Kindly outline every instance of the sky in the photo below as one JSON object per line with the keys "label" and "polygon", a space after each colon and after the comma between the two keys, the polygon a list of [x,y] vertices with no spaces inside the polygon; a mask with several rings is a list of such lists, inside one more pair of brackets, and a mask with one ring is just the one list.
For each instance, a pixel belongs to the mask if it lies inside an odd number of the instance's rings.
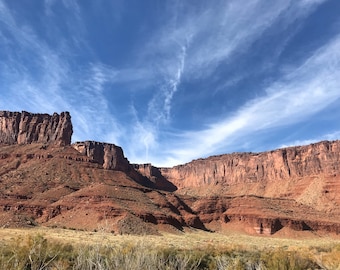
{"label": "sky", "polygon": [[131,163],[151,163],[156,166],[173,166],[209,156],[235,152],[258,152],[296,145],[303,145],[323,140],[335,140],[340,138],[340,0],[246,0],[210,0],[170,0],[0,0],[0,110],[23,111],[38,113],[71,112],[73,127],[72,142],[90,140],[112,143],[122,147],[125,155]]}

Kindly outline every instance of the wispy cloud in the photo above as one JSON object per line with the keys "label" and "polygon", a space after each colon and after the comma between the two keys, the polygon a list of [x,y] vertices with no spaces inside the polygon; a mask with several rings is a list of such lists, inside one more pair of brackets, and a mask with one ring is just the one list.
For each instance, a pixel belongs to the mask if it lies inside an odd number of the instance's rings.
{"label": "wispy cloud", "polygon": [[158,127],[154,123],[146,121],[145,119],[141,120],[134,104],[130,104],[129,111],[132,118],[132,126],[128,126],[128,130],[125,130],[125,134],[130,134],[125,138],[126,146],[124,149],[125,153],[128,153],[129,159],[134,161],[136,163],[144,163],[150,160],[149,152],[159,148],[158,141]]}
{"label": "wispy cloud", "polygon": [[51,16],[53,13],[52,8],[53,10],[53,5],[55,4],[56,0],[44,0],[44,6],[45,10],[44,10],[46,15]]}
{"label": "wispy cloud", "polygon": [[[336,37],[315,52],[305,50],[299,59],[283,67],[274,65],[297,32],[295,24],[303,25],[304,19],[317,7],[327,0],[280,0],[269,3],[265,0],[198,2],[194,4],[180,1],[168,5],[159,24],[147,29],[145,36],[133,45],[134,39],[126,33],[133,48],[126,59],[106,59],[110,46],[119,42],[121,32],[114,38],[105,32],[105,38],[91,43],[87,31],[93,31],[91,23],[99,18],[97,12],[105,10],[109,15],[105,1],[98,4],[93,12],[80,1],[67,1],[45,0],[41,15],[45,25],[38,29],[24,16],[17,16],[5,1],[0,0],[0,55],[6,60],[0,62],[0,81],[4,90],[0,99],[0,105],[3,109],[53,113],[55,111],[70,110],[75,128],[74,140],[92,139],[111,142],[122,146],[128,158],[134,162],[151,162],[157,165],[173,165],[218,152],[227,152],[230,148],[256,133],[297,123],[320,111],[339,99],[340,37]],[[210,118],[213,122],[201,128],[190,127],[190,131],[176,130],[174,109],[187,104],[178,97],[188,98],[193,105],[199,99],[218,95],[226,89],[235,87],[251,76],[253,72],[261,74],[275,66],[277,73],[263,84],[248,86],[251,93],[255,93],[250,101],[248,96],[234,106],[235,111],[223,114],[221,110]],[[253,46],[272,35],[276,31],[284,31],[292,28],[296,29],[280,39],[278,43],[256,68],[245,70],[241,68],[230,74],[244,56],[249,56]],[[123,21],[127,6],[119,0],[119,15],[110,26],[110,31]],[[96,47],[101,42],[109,42],[106,52],[100,56]],[[201,127],[207,122],[204,114],[197,118]],[[197,88],[186,88],[187,84],[198,86]],[[199,86],[202,81],[207,88]],[[211,81],[218,82],[212,87]],[[120,46],[112,46],[113,51]]]}
{"label": "wispy cloud", "polygon": [[185,65],[186,51],[186,47],[184,44],[176,56],[175,59],[171,65],[173,69],[162,75],[163,78],[153,98],[148,105],[149,120],[151,119],[157,125],[163,124],[167,124],[170,118],[171,110],[171,105],[174,94],[178,91],[178,87],[181,82],[181,78],[184,70]]}
{"label": "wispy cloud", "polygon": [[214,72],[215,68],[222,63],[236,56],[240,55],[264,34],[263,33],[274,25],[286,27],[311,12],[318,5],[324,1],[277,1],[273,2],[269,9],[267,1],[255,0],[245,2],[235,1],[222,1],[212,4],[206,4],[197,9],[193,8],[186,12],[182,12],[182,18],[178,18],[180,21],[178,28],[173,29],[172,27],[165,29],[160,44],[166,47],[175,40],[182,43],[188,42],[187,59],[186,71],[188,75],[200,78],[207,76]]}
{"label": "wispy cloud", "polygon": [[[167,24],[153,35],[144,49],[143,60],[158,61],[152,68],[156,67],[157,77],[163,78],[158,83],[158,87],[148,105],[148,115],[143,124],[147,126],[151,123],[157,126],[165,126],[171,122],[171,107],[176,100],[175,95],[180,87],[183,80],[200,80],[214,73],[218,66],[227,63],[232,64],[235,57],[237,58],[274,25],[284,28],[309,14],[316,7],[324,1],[274,1],[269,9],[266,1],[255,0],[245,2],[235,1],[199,4],[195,6],[175,5],[171,13],[172,17]],[[296,102],[300,98],[318,96],[317,92],[304,92],[300,94],[296,93],[303,86],[298,86],[296,81],[286,78],[292,85],[286,85],[285,81],[280,81],[266,89],[267,92],[274,92],[246,104],[233,116],[211,125],[205,130],[197,132],[186,132],[173,140],[181,145],[168,152],[172,157],[176,156],[173,162],[181,162],[213,152],[226,140],[231,138],[235,133],[246,129],[259,130],[276,125],[283,119],[289,120],[289,116],[298,114],[296,105],[295,113],[290,113],[288,108],[278,106],[283,102]],[[305,78],[305,83],[320,85],[317,81],[309,81]],[[235,79],[231,81],[225,81],[223,85],[229,85],[235,83]],[[284,42],[277,51],[278,56],[285,46]],[[278,114],[277,120],[273,117],[268,117],[268,114]],[[243,75],[239,73],[236,83],[242,79]],[[163,128],[157,128],[152,132],[161,132]],[[153,134],[154,138],[159,138],[158,134]],[[157,162],[157,153],[154,158]],[[281,83],[287,86],[281,87]],[[288,111],[282,113],[282,109]],[[207,93],[211,89],[206,89]],[[310,99],[312,104],[314,99]]]}
{"label": "wispy cloud", "polygon": [[298,122],[320,111],[340,98],[340,83],[338,79],[340,75],[340,37],[338,36],[317,51],[302,64],[294,69],[289,73],[284,75],[282,79],[274,83],[267,88],[265,96],[255,99],[247,103],[242,107],[232,116],[215,123],[203,130],[195,132],[187,132],[178,137],[180,145],[168,150],[172,162],[180,163],[214,152],[220,148],[227,149],[231,144],[256,132],[276,127],[280,127]]}
{"label": "wispy cloud", "polygon": [[[1,109],[16,110],[25,110],[35,112],[46,112],[51,113],[67,110],[71,111],[74,125],[74,140],[109,138],[118,143],[120,134],[117,121],[108,111],[108,106],[103,91],[105,85],[115,78],[116,72],[101,64],[92,64],[79,67],[74,71],[69,60],[64,55],[72,55],[72,51],[63,51],[69,47],[65,45],[60,52],[60,47],[52,47],[44,40],[40,38],[29,24],[18,25],[11,12],[4,2],[0,1],[1,20],[8,27],[0,28],[10,34],[9,39],[11,43],[3,48],[11,57],[4,63],[0,64],[1,76],[6,83],[1,86],[7,90],[0,101]],[[65,2],[66,8],[78,9],[77,2]],[[47,9],[50,5],[57,4],[52,1],[46,1]]]}

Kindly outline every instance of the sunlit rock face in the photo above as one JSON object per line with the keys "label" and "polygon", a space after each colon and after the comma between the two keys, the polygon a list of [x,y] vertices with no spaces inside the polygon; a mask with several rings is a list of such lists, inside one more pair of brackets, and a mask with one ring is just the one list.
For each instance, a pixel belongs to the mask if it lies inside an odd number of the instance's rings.
{"label": "sunlit rock face", "polygon": [[102,165],[104,169],[111,169],[125,171],[129,171],[131,166],[128,161],[124,156],[122,148],[113,144],[97,142],[95,141],[86,141],[82,142],[77,142],[72,145],[77,151],[89,157],[94,161]]}
{"label": "sunlit rock face", "polygon": [[[203,198],[212,198],[216,206],[215,198],[255,196],[257,198],[269,198],[292,201],[323,213],[328,213],[333,217],[340,216],[340,198],[339,194],[340,186],[340,141],[323,141],[318,143],[302,146],[291,147],[259,153],[236,153],[214,156],[204,159],[195,160],[186,164],[168,168],[158,168],[151,170],[152,166],[140,165],[135,167],[139,172],[155,182],[159,179],[164,179],[175,186],[177,194],[188,195]],[[210,203],[203,203],[202,207],[197,212],[206,213],[212,221],[212,216],[216,214],[215,206],[209,208]],[[228,216],[234,214],[222,212]],[[299,209],[295,205],[291,209]],[[259,209],[264,207],[259,205]]]}
{"label": "sunlit rock face", "polygon": [[71,145],[72,125],[69,112],[51,115],[0,111],[0,172],[2,187],[0,191],[0,226],[26,226],[27,218],[34,218],[38,223],[42,224],[92,229],[97,228],[100,222],[110,222],[112,230],[130,233],[129,229],[171,226],[180,230],[187,226],[199,229],[220,230],[236,226],[250,233],[268,235],[275,234],[283,228],[294,231],[315,231],[340,234],[340,141],[325,141],[305,146],[292,147],[259,153],[236,153],[210,157],[170,168],[158,168],[148,164],[130,164],[121,147],[113,144],[93,141],[77,142]]}
{"label": "sunlit rock face", "polygon": [[305,146],[290,147],[267,152],[257,153],[236,153],[210,157],[206,159],[199,159],[183,165],[176,166],[172,168],[164,168],[160,169],[163,176],[180,188],[187,187],[200,187],[212,185],[229,185],[265,182],[275,182],[278,184],[283,181],[290,179],[318,176],[333,176],[340,173],[340,141],[325,141]]}
{"label": "sunlit rock face", "polygon": [[60,114],[54,113],[53,115],[45,114],[36,114],[23,111],[24,112],[16,112],[0,111],[0,144],[19,144],[42,143],[62,145],[69,145],[71,142],[71,138],[73,131],[71,119],[69,112],[63,112]]}

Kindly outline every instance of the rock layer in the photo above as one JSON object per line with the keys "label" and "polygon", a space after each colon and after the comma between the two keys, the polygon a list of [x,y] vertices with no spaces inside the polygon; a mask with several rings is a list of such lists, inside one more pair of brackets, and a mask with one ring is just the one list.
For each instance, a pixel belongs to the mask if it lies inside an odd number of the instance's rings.
{"label": "rock layer", "polygon": [[0,111],[0,144],[28,144],[36,142],[37,143],[51,143],[59,145],[69,145],[71,142],[71,138],[73,131],[70,114],[67,112],[62,112],[60,115],[56,113],[52,115],[46,114],[34,114],[23,111],[24,112],[16,112]]}
{"label": "rock layer", "polygon": [[[236,153],[210,157],[206,159],[195,160],[186,164],[169,168],[159,168],[160,176],[171,182],[178,188],[177,193],[181,196],[185,195],[185,201],[198,216],[204,224],[238,222],[246,223],[249,228],[253,228],[257,233],[266,234],[272,234],[285,227],[295,230],[328,231],[328,232],[340,233],[340,198],[339,194],[340,186],[340,141],[323,141],[312,145],[292,147],[259,153]],[[189,203],[194,198],[195,203]]]}
{"label": "rock layer", "polygon": [[161,174],[179,188],[211,186],[218,185],[225,186],[237,184],[247,184],[263,182],[276,182],[279,186],[284,180],[320,176],[335,176],[340,174],[340,141],[323,141],[310,145],[285,148],[267,152],[257,153],[236,153],[210,157],[206,159],[199,159],[183,165],[176,166],[172,168],[160,168]]}
{"label": "rock layer", "polygon": [[102,165],[70,146],[62,147],[35,143],[22,145],[1,145],[0,150],[0,227],[11,227],[43,224],[47,226],[94,230],[100,228],[108,232],[145,234],[156,233],[156,228],[168,228],[177,230],[189,226],[204,229],[203,225],[198,218],[181,199],[174,194],[147,187],[134,180],[131,175],[138,172],[132,170],[127,172],[114,169],[104,169]]}
{"label": "rock layer", "polygon": [[[70,146],[72,131],[72,126],[69,113],[65,113],[49,115],[12,112],[0,112],[0,216],[0,226],[11,226],[23,217],[30,222],[33,217],[38,224],[94,229],[100,224],[110,224],[112,230],[123,232],[136,232],[135,228],[140,227],[143,231],[152,232],[154,227],[172,226],[178,230],[188,226],[200,229],[217,229],[234,224],[241,224],[254,233],[271,235],[285,227],[294,230],[322,231],[340,234],[340,141],[324,142],[298,147],[293,147],[260,153],[238,153],[209,157],[171,168],[156,168],[150,164],[132,165],[124,156],[122,148],[113,144],[92,141],[78,142]],[[55,144],[66,146],[56,148]]]}

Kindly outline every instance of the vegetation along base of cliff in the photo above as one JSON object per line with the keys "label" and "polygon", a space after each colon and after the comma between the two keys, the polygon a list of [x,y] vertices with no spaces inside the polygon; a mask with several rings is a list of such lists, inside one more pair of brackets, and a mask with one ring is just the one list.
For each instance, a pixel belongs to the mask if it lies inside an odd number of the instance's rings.
{"label": "vegetation along base of cliff", "polygon": [[99,230],[95,232],[90,232],[61,229],[41,229],[0,229],[0,238],[2,243],[0,247],[0,269],[7,269],[339,269],[340,247],[340,241],[330,238],[308,238],[300,240],[266,237],[255,237],[239,234],[230,234],[204,233],[195,231],[187,233],[173,234],[164,234],[160,236],[147,236],[115,235]]}

